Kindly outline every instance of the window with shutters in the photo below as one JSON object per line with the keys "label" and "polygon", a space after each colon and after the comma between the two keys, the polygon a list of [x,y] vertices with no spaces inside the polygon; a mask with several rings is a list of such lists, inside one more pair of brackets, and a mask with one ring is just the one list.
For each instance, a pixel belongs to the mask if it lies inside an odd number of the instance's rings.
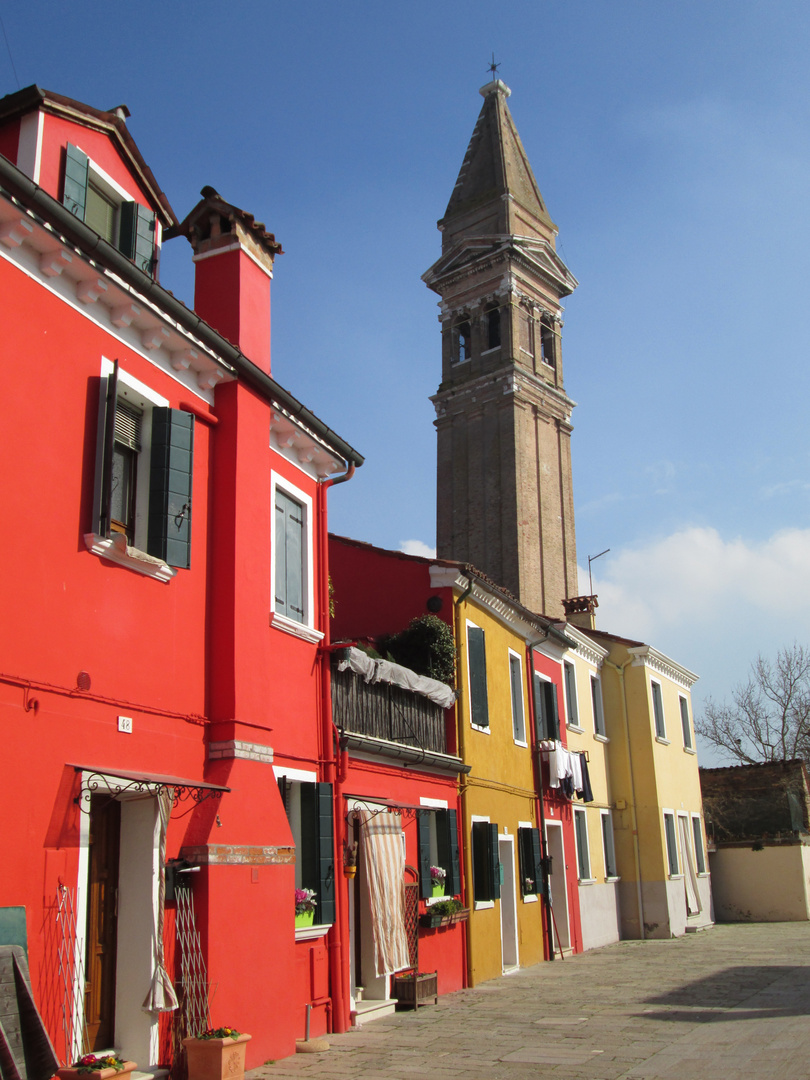
{"label": "window with shutters", "polygon": [[[444,895],[449,898],[459,895],[461,891],[461,879],[457,813],[455,809],[425,805],[418,813],[417,820],[419,859],[419,881],[420,897],[430,903],[433,899],[432,894],[431,867],[436,866],[445,870]],[[422,799],[426,805],[430,800]]]}
{"label": "window with shutters", "polygon": [[509,649],[509,665],[513,727],[513,737],[516,744],[523,746],[527,745],[526,736],[525,713],[522,672],[523,667],[521,657]]}
{"label": "window with shutters", "polygon": [[655,736],[658,741],[666,742],[666,730],[662,690],[661,684],[656,680],[651,680],[651,688],[654,718]]}
{"label": "window with shutters", "polygon": [[320,640],[324,634],[314,628],[315,613],[313,559],[313,506],[311,497],[277,473],[273,473],[271,482],[274,513],[272,544],[271,574],[273,626],[312,642]]}
{"label": "window with shutters", "polygon": [[605,738],[606,734],[601,687],[601,683],[597,675],[591,674],[590,678],[594,731],[595,735],[600,738]]}
{"label": "window with shutters", "polygon": [[576,682],[576,672],[574,664],[569,661],[564,661],[564,677],[566,704],[566,716],[567,726],[572,729],[581,730],[579,723],[579,715]]}
{"label": "window with shutters", "polygon": [[314,890],[316,905],[315,922],[321,926],[335,922],[335,877],[333,827],[333,790],[331,784],[295,778],[314,774],[277,772],[277,780],[296,848],[295,873],[295,887]]}
{"label": "window with shutters", "polygon": [[544,881],[540,831],[529,823],[520,823],[518,830],[518,847],[521,884],[521,892],[525,902],[536,902],[538,897],[544,894]]}
{"label": "window with shutters", "polygon": [[556,685],[550,680],[534,672],[534,697],[536,736],[539,741],[556,741],[560,739],[558,702]]}
{"label": "window with shutters", "polygon": [[472,833],[473,891],[476,908],[493,906],[494,900],[500,899],[500,863],[498,851],[498,824],[490,823],[488,818],[478,817],[473,814],[471,827]]}
{"label": "window with shutters", "polygon": [[470,720],[473,727],[482,731],[489,731],[485,636],[484,630],[472,623],[467,622],[467,649],[468,683],[470,703]]}
{"label": "window with shutters", "polygon": [[668,867],[670,877],[678,877],[680,874],[675,817],[673,811],[664,811],[663,815],[666,847],[667,851]]}
{"label": "window with shutters", "polygon": [[690,718],[687,698],[683,695],[679,695],[679,701],[684,750],[693,750],[693,745]]}
{"label": "window with shutters", "polygon": [[103,359],[100,383],[98,428],[92,532],[84,536],[90,551],[144,574],[168,581],[178,568],[190,568],[193,467],[194,417],[189,413],[170,408],[166,399],[121,368],[118,362]]}
{"label": "window with shutters", "polygon": [[156,278],[159,230],[155,213],[136,201],[78,147],[68,143],[65,153],[65,166],[63,190],[63,204],[105,240],[115,246],[141,270]]}
{"label": "window with shutters", "polygon": [[608,809],[601,811],[601,819],[605,880],[617,880],[617,875],[614,838],[611,813]]}
{"label": "window with shutters", "polygon": [[587,811],[576,809],[574,813],[575,834],[578,865],[578,875],[580,882],[592,882],[588,836],[587,817]]}
{"label": "window with shutters", "polygon": [[700,815],[692,815],[691,817],[694,842],[696,870],[698,874],[706,874],[707,870],[704,843],[703,838],[703,829]]}

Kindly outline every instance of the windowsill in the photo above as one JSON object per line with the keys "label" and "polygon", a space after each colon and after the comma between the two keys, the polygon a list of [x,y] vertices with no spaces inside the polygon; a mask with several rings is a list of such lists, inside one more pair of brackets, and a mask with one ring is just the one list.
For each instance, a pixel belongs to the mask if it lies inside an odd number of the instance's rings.
{"label": "windowsill", "polygon": [[319,643],[324,637],[323,633],[313,628],[281,615],[275,612],[270,612],[270,626],[296,637],[313,644]]}
{"label": "windowsill", "polygon": [[167,583],[176,576],[177,571],[162,560],[127,545],[125,536],[115,533],[109,538],[93,533],[85,533],[84,540],[88,551],[101,558],[134,571],[148,577]]}
{"label": "windowsill", "polygon": [[688,754],[696,756],[697,751],[692,747],[683,746],[683,751]]}
{"label": "windowsill", "polygon": [[679,873],[680,874],[672,874],[668,875],[670,880],[675,881],[679,881],[684,879],[684,875]]}
{"label": "windowsill", "polygon": [[501,349],[501,345],[497,345],[482,351],[480,355],[483,357],[495,352],[499,351]]}
{"label": "windowsill", "polygon": [[664,737],[657,735],[655,737],[655,741],[662,745],[668,746],[671,745],[670,741]]}
{"label": "windowsill", "polygon": [[465,363],[469,363],[472,357],[468,357],[463,359],[452,359],[450,364],[454,367],[460,366],[460,365]]}
{"label": "windowsill", "polygon": [[597,883],[597,879],[592,878],[588,878],[584,879],[580,878],[578,880],[578,885],[592,885]]}
{"label": "windowsill", "polygon": [[440,896],[433,896],[425,898],[425,903],[428,908],[435,903],[448,900],[454,899],[454,896],[444,894]]}
{"label": "windowsill", "polygon": [[578,734],[585,734],[585,729],[577,725],[567,723],[566,726],[568,731]]}
{"label": "windowsill", "polygon": [[295,941],[306,941],[319,939],[325,936],[331,928],[332,924],[320,924],[307,927],[300,927],[295,929]]}
{"label": "windowsill", "polygon": [[536,894],[523,895],[523,903],[525,904],[534,903],[538,903],[538,898]]}
{"label": "windowsill", "polygon": [[473,909],[474,911],[490,909],[494,908],[494,900],[490,900],[488,901],[474,901]]}
{"label": "windowsill", "polygon": [[473,730],[483,733],[490,734],[491,732],[489,727],[485,727],[471,723],[470,725]]}
{"label": "windowsill", "polygon": [[605,879],[605,883],[608,884],[616,883],[621,880],[620,876],[606,876]]}
{"label": "windowsill", "polygon": [[516,746],[523,748],[528,748],[528,745],[526,741],[523,741],[515,739],[513,741]]}
{"label": "windowsill", "polygon": [[703,871],[701,872],[697,872],[696,876],[699,878],[708,878],[712,875],[707,871]]}
{"label": "windowsill", "polygon": [[602,743],[609,743],[610,741],[609,737],[601,733],[595,732],[593,737],[598,741]]}

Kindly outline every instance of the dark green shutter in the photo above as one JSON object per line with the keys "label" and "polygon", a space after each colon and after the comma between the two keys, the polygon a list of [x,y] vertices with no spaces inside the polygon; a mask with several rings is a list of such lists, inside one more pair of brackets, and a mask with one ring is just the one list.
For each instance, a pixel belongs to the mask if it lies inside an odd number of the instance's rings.
{"label": "dark green shutter", "polygon": [[333,802],[332,785],[328,783],[317,783],[318,842],[318,883],[316,887],[318,906],[315,920],[320,924],[330,924],[335,922],[335,873],[333,827]]}
{"label": "dark green shutter", "polygon": [[438,848],[444,861],[442,864],[447,871],[447,877],[445,881],[445,891],[448,896],[457,896],[461,891],[461,862],[458,849],[458,815],[455,810],[441,810],[436,814],[438,830]]}
{"label": "dark green shutter", "polygon": [[277,781],[279,790],[287,817],[289,822],[290,816],[290,805],[291,783],[286,776],[280,776]]}
{"label": "dark green shutter", "polygon": [[480,727],[489,727],[488,711],[486,665],[485,642],[484,631],[480,628],[470,625],[467,632],[470,693],[470,706],[471,722]]}
{"label": "dark green shutter", "polygon": [[560,736],[558,702],[556,685],[551,682],[545,682],[545,690],[548,707],[548,726],[550,733],[548,737],[553,740],[559,740]]}
{"label": "dark green shutter", "polygon": [[316,900],[320,904],[320,889],[318,825],[318,785],[314,782],[301,782],[300,787],[300,804],[301,826],[300,849],[296,853],[296,859],[301,869],[300,873],[301,887],[314,890],[318,894]]}
{"label": "dark green shutter", "polygon": [[488,849],[489,845],[489,826],[487,822],[477,821],[472,823],[473,880],[473,893],[475,901],[483,901],[490,900],[488,867],[489,863]]}
{"label": "dark green shutter", "polygon": [[509,659],[513,721],[513,735],[516,741],[525,741],[523,703],[522,678],[520,658],[510,654]]}
{"label": "dark green shutter", "polygon": [[165,560],[170,566],[188,569],[190,565],[191,517],[193,461],[194,418],[190,413],[163,407],[157,407],[152,410],[152,435],[147,553]]}
{"label": "dark green shutter", "polygon": [[531,837],[532,859],[534,873],[533,875],[535,884],[534,891],[538,896],[544,892],[544,883],[543,864],[540,832],[539,828],[531,828]]}
{"label": "dark green shutter", "polygon": [[155,249],[155,214],[149,209],[134,202],[124,202],[120,208],[119,248],[126,257],[133,260],[138,268],[151,275],[154,269]]}
{"label": "dark green shutter", "polygon": [[499,855],[498,824],[490,823],[487,827],[489,831],[489,862],[490,884],[491,899],[499,899],[501,894],[500,865]]}
{"label": "dark green shutter", "polygon": [[531,830],[521,826],[518,830],[518,847],[520,882],[520,889],[523,896],[530,895],[534,890],[526,887],[526,880],[533,877],[532,868],[533,864],[531,854]]}
{"label": "dark green shutter", "polygon": [[74,145],[68,143],[66,149],[64,186],[63,191],[63,205],[83,222],[85,217],[88,176],[88,157]]}
{"label": "dark green shutter", "polygon": [[111,521],[112,477],[115,425],[115,419],[117,404],[119,364],[116,359],[112,371],[106,380],[102,379],[100,385],[100,394],[105,394],[102,420],[103,440],[99,498],[98,499],[99,515],[96,527],[100,536],[109,537]]}
{"label": "dark green shutter", "polygon": [[419,894],[422,899],[429,898],[432,894],[432,884],[430,870],[430,840],[432,811],[420,810],[417,815],[419,871]]}
{"label": "dark green shutter", "polygon": [[549,740],[559,740],[559,719],[556,688],[555,684],[543,679],[535,672],[534,676],[535,698],[535,720],[537,737],[538,741]]}

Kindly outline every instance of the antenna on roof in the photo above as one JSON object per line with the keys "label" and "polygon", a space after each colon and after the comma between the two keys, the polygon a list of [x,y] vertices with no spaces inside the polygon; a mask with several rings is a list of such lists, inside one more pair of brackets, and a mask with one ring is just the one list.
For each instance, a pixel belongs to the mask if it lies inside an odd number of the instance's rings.
{"label": "antenna on roof", "polygon": [[494,61],[494,51],[491,55],[491,62],[488,69],[490,72],[492,77],[492,81],[495,81],[497,78],[497,73],[498,69],[501,65]]}
{"label": "antenna on roof", "polygon": [[608,553],[612,549],[606,549],[597,555],[588,557],[589,577],[590,590],[590,594],[593,595],[593,588],[591,566],[592,562],[599,558]]}

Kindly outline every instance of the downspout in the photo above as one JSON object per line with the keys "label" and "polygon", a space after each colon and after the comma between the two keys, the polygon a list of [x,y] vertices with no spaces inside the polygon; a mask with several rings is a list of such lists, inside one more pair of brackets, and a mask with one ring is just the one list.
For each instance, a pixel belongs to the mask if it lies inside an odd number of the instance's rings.
{"label": "downspout", "polygon": [[[457,744],[458,757],[466,764],[465,749],[465,725],[463,711],[461,704],[461,687],[457,687],[459,694],[456,703]],[[454,602],[455,637],[460,646],[462,641],[460,620],[461,616],[461,605],[470,594],[473,588],[473,577],[467,574],[467,587]],[[464,962],[463,983],[464,987],[470,986],[470,972],[472,968],[471,948],[468,922],[462,922],[462,932],[464,937],[463,958]],[[461,773],[459,793],[463,815],[467,815],[465,798],[467,787],[467,773]],[[469,851],[465,851],[464,880],[465,895],[470,893],[467,878],[469,859]],[[470,901],[470,906],[474,909],[474,894],[464,898]],[[462,822],[462,835],[467,835],[466,822]]]}
{"label": "downspout", "polygon": [[348,941],[348,910],[345,900],[343,870],[343,855],[345,843],[345,817],[343,808],[342,785],[345,778],[342,770],[336,767],[341,748],[336,744],[331,702],[331,677],[329,567],[327,508],[327,492],[332,486],[350,480],[355,472],[355,463],[350,461],[346,473],[338,477],[325,479],[318,485],[318,519],[320,527],[319,548],[318,589],[320,624],[324,634],[318,653],[321,667],[320,690],[321,702],[320,757],[324,763],[323,768],[324,780],[332,784],[333,796],[333,814],[335,922],[328,935],[329,974],[331,995],[331,1008],[327,1005],[330,1032],[343,1032],[349,1029],[348,1004],[346,994],[350,979],[348,945],[344,950],[343,943]]}
{"label": "downspout", "polygon": [[630,784],[631,806],[631,819],[636,877],[637,904],[640,938],[645,940],[645,921],[644,914],[637,816],[635,786],[630,737],[626,691],[624,676],[625,668],[632,663],[632,658],[628,658],[622,665],[618,665],[606,659],[602,662],[617,671],[619,677],[622,703],[622,709]]}
{"label": "downspout", "polygon": [[[542,773],[537,742],[534,667],[534,649],[547,640],[550,633],[550,628],[544,637],[528,646],[529,692],[531,712],[532,740],[532,757],[536,792],[537,816],[540,827],[541,845],[545,867],[548,868],[548,854],[545,830],[545,820],[543,800]],[[553,918],[550,901],[550,884],[547,871],[544,875],[544,887],[542,899],[546,926],[544,947],[547,960],[553,961],[555,957],[553,929]]]}

